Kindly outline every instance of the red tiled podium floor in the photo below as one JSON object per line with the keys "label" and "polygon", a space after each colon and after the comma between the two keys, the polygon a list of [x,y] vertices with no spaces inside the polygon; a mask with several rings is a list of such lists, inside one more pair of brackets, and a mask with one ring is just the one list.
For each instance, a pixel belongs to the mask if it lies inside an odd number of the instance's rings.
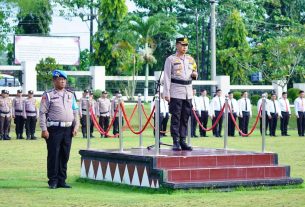
{"label": "red tiled podium floor", "polygon": [[278,164],[278,157],[276,153],[262,153],[243,151],[216,149],[196,148],[192,151],[173,151],[169,149],[161,149],[157,157],[154,150],[140,149],[127,149],[122,153],[115,150],[79,150],[82,158],[81,165],[81,177],[101,181],[106,181],[138,186],[154,188],[159,188],[160,186],[166,186],[172,188],[220,188],[242,186],[276,185],[297,184],[302,183],[303,179],[290,177],[290,166]]}

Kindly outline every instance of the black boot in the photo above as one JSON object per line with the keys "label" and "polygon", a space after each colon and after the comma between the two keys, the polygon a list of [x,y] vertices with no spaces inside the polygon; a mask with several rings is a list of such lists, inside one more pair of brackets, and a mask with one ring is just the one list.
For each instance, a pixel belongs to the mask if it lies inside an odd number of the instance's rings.
{"label": "black boot", "polygon": [[33,133],[31,136],[32,141],[33,140],[37,140],[37,138]]}
{"label": "black boot", "polygon": [[6,134],[3,135],[3,140],[10,140],[10,137]]}
{"label": "black boot", "polygon": [[19,139],[24,139],[24,138],[21,133],[19,136]]}
{"label": "black boot", "polygon": [[27,134],[26,137],[27,140],[30,140],[31,139],[30,135]]}
{"label": "black boot", "polygon": [[180,145],[182,150],[191,151],[192,151],[192,147],[187,145],[185,136],[184,138],[180,138]]}
{"label": "black boot", "polygon": [[2,134],[1,136],[0,134],[0,140],[4,139],[3,138]]}
{"label": "black boot", "polygon": [[181,151],[181,147],[179,143],[179,138],[175,137],[173,137],[173,149],[172,147],[173,151]]}

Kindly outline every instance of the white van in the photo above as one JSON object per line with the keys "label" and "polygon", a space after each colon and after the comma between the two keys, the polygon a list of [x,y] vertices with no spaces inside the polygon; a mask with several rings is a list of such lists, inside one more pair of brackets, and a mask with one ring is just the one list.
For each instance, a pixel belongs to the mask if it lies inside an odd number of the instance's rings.
{"label": "white van", "polygon": [[0,74],[0,89],[3,90],[7,90],[11,93],[9,94],[16,94],[17,92],[17,90],[22,89],[22,87],[19,80],[15,77],[10,75],[2,74]]}

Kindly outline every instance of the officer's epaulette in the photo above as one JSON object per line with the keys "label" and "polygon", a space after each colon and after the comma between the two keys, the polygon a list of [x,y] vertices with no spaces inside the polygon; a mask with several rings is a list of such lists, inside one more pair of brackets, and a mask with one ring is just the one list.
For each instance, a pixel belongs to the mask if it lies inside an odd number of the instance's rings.
{"label": "officer's epaulette", "polygon": [[194,59],[191,55],[187,54],[186,53],[186,57],[189,59],[194,60]]}
{"label": "officer's epaulette", "polygon": [[44,91],[43,95],[44,94],[46,94],[51,92],[55,89],[52,89]]}

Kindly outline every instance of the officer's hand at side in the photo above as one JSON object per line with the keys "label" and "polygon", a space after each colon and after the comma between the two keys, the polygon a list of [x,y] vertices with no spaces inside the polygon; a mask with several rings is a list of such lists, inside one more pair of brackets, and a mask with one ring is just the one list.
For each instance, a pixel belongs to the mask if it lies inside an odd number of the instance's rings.
{"label": "officer's hand at side", "polygon": [[46,129],[45,131],[42,131],[41,136],[42,138],[47,139],[49,138],[49,133]]}
{"label": "officer's hand at side", "polygon": [[170,102],[170,97],[166,96],[163,98],[168,102]]}
{"label": "officer's hand at side", "polygon": [[198,76],[198,73],[195,71],[193,71],[191,75],[191,78],[194,80],[196,80]]}
{"label": "officer's hand at side", "polygon": [[72,133],[72,137],[75,137],[77,134],[77,129],[73,129]]}

